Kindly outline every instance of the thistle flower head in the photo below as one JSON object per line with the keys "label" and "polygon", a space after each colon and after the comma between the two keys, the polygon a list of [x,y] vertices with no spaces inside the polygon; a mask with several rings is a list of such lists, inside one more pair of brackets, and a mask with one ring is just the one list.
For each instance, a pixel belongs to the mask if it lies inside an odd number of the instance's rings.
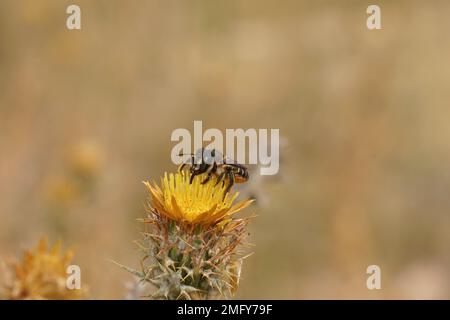
{"label": "thistle flower head", "polygon": [[251,204],[253,200],[244,200],[235,204],[238,193],[231,190],[227,193],[229,181],[218,181],[216,177],[203,174],[191,177],[188,172],[165,173],[160,185],[144,182],[151,196],[150,206],[146,218],[142,220],[144,226],[143,239],[137,243],[143,254],[140,271],[121,265],[126,270],[138,277],[141,282],[154,287],[153,293],[146,296],[156,299],[200,299],[229,298],[234,295],[238,286],[243,257],[239,247],[246,244],[245,240],[247,233],[246,228],[251,217],[237,218],[235,214]]}
{"label": "thistle flower head", "polygon": [[66,270],[70,263],[73,257],[73,252],[70,250],[62,253],[59,242],[49,249],[46,238],[42,238],[37,246],[34,250],[26,251],[22,261],[11,263],[7,269],[8,277],[4,290],[6,299],[17,300],[30,300],[53,299],[61,300],[81,298],[85,292],[82,290],[69,290],[66,286]]}
{"label": "thistle flower head", "polygon": [[216,183],[216,179],[212,178],[204,184],[205,175],[201,175],[195,176],[191,184],[189,175],[183,171],[182,172],[165,174],[161,181],[161,187],[154,183],[153,185],[148,182],[144,182],[148,189],[151,195],[153,207],[161,214],[172,220],[183,224],[209,226],[221,222],[228,219],[234,214],[243,209],[251,204],[253,200],[246,200],[233,204],[238,195],[237,191],[225,194],[226,184]]}

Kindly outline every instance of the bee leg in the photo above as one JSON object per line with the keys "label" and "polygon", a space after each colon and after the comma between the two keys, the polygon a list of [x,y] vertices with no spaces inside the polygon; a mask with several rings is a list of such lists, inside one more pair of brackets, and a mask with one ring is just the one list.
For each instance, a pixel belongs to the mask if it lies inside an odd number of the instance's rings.
{"label": "bee leg", "polygon": [[195,177],[196,176],[200,174],[197,172],[192,172],[190,178],[190,184],[192,184],[193,180]]}
{"label": "bee leg", "polygon": [[[178,171],[180,172],[184,169],[187,164],[188,163],[183,163],[179,166]],[[193,154],[189,154],[191,155],[191,165],[194,165],[194,156]],[[186,155],[188,154],[186,154],[180,153],[179,155],[181,156]]]}
{"label": "bee leg", "polygon": [[206,172],[205,171],[205,170],[200,167],[197,166],[191,167],[190,185],[193,181],[195,177],[196,176],[200,175]]}
{"label": "bee leg", "polygon": [[203,180],[201,184],[206,184],[211,178],[212,174],[216,172],[217,170],[217,166],[215,162],[214,163],[211,167],[210,165],[210,167],[207,172],[208,172],[207,177]]}
{"label": "bee leg", "polygon": [[218,185],[220,181],[224,182],[222,180],[224,179],[226,172],[224,171],[218,176],[215,186],[216,186]]}
{"label": "bee leg", "polygon": [[226,173],[228,174],[227,175],[229,179],[229,183],[226,189],[225,190],[224,195],[224,199],[226,195],[230,190],[233,185],[234,185],[235,181],[234,174],[230,171]]}
{"label": "bee leg", "polygon": [[210,171],[207,176],[201,183],[201,184],[205,184],[210,180],[212,175],[212,171]]}

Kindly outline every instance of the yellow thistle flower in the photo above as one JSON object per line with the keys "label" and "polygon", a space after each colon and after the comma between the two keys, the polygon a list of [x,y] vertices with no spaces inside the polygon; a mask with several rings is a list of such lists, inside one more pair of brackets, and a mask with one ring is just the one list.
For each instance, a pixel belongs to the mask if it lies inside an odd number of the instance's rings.
{"label": "yellow thistle flower", "polygon": [[231,190],[227,192],[227,181],[219,184],[216,176],[204,183],[207,174],[195,176],[191,184],[189,171],[173,173],[165,173],[160,184],[144,182],[151,196],[146,218],[141,220],[144,224],[143,239],[137,243],[142,252],[141,271],[117,264],[140,279],[140,282],[151,285],[152,290],[147,297],[154,299],[204,299],[231,298],[235,293],[239,284],[241,266],[244,259],[240,247],[246,245],[247,225],[253,216],[237,218],[233,215],[251,204],[254,200],[246,200],[233,204],[239,194]]}
{"label": "yellow thistle flower", "polygon": [[190,184],[190,175],[184,172],[165,174],[161,181],[161,188],[155,183],[144,182],[151,195],[153,207],[161,214],[172,220],[183,224],[209,226],[221,222],[225,222],[234,214],[248,206],[254,201],[252,200],[245,200],[233,205],[234,200],[238,197],[238,192],[230,192],[225,194],[226,185],[220,183],[216,185],[216,179],[214,178],[202,185],[205,175],[196,176]]}
{"label": "yellow thistle flower", "polygon": [[6,283],[4,292],[7,299],[16,300],[31,300],[52,299],[61,300],[82,298],[85,294],[85,290],[71,290],[66,287],[66,280],[67,276],[66,271],[73,257],[73,252],[70,250],[65,252],[61,252],[60,243],[58,243],[49,249],[46,238],[42,238],[35,250],[26,251],[21,262],[11,263],[9,271],[9,278]]}

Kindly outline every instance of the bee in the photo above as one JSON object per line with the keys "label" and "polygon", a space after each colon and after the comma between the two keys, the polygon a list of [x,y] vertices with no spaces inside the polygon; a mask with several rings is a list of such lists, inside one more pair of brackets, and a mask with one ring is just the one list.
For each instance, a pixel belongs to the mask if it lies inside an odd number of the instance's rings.
{"label": "bee", "polygon": [[[190,183],[192,183],[195,176],[206,173],[207,175],[201,183],[206,184],[214,176],[217,178],[216,187],[221,181],[223,186],[228,179],[228,184],[224,192],[224,196],[229,192],[232,186],[236,183],[241,183],[246,182],[249,178],[248,168],[222,155],[222,159],[219,161],[215,161],[220,155],[220,153],[214,149],[208,150],[201,148],[195,154],[187,154],[191,156],[190,164],[186,163],[181,164],[179,168],[180,173],[189,164],[190,179]],[[187,155],[185,154],[180,154],[180,156]]]}

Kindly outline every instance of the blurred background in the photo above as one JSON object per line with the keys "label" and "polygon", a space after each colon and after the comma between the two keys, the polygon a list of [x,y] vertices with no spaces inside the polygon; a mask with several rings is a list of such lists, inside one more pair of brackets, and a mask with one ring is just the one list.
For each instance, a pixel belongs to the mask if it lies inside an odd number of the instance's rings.
{"label": "blurred background", "polygon": [[[250,230],[254,254],[245,261],[238,297],[247,299],[450,298],[450,168],[450,89],[449,1],[376,1],[381,8],[382,30],[368,31],[366,8],[375,1],[195,1],[41,0],[1,0],[0,13],[0,257],[16,257],[46,234],[52,242],[59,239],[76,250],[75,262],[81,266],[83,283],[89,285],[92,299],[124,299],[131,276],[113,264],[111,259],[137,268],[140,255],[132,241],[139,238],[140,225],[135,220],[143,216],[146,191],[141,180],[156,179],[177,167],[170,162],[171,132],[177,128],[193,129],[193,120],[202,120],[205,128],[279,128],[282,139],[280,174],[269,179],[255,174],[241,192],[257,198],[257,204],[246,213],[257,213]],[[82,31],[66,30],[66,7],[72,3],[81,6]],[[366,268],[375,263],[382,270],[382,290],[366,289]]]}

